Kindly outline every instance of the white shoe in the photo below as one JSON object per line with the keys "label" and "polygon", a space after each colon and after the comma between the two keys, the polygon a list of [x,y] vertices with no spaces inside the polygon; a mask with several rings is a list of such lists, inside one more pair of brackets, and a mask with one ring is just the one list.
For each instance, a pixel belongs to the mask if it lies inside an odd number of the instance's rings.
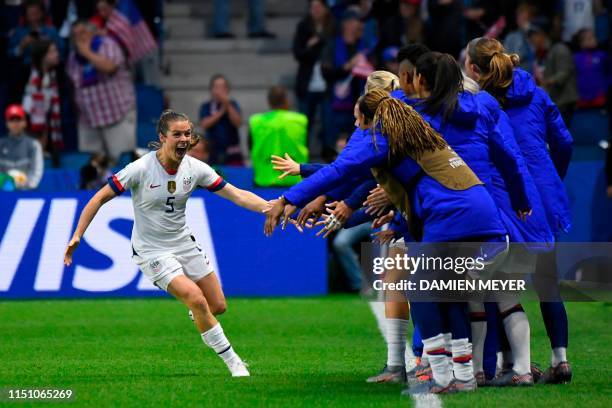
{"label": "white shoe", "polygon": [[195,321],[193,313],[190,309],[188,315],[192,322],[194,322]]}
{"label": "white shoe", "polygon": [[227,362],[228,369],[229,369],[233,377],[249,377],[250,374],[247,368],[248,365],[244,362],[238,357],[231,361]]}

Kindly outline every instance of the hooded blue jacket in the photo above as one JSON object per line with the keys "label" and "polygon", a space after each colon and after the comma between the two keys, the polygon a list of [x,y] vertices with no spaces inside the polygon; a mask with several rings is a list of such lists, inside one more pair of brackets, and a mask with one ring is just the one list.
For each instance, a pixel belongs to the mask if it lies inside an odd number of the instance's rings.
{"label": "hooded blue jacket", "polygon": [[[493,200],[484,187],[480,185],[461,191],[447,189],[434,179],[426,175],[415,161],[410,158],[406,158],[390,170],[397,180],[407,187],[412,199],[413,210],[423,225],[423,242],[459,241],[466,239],[499,236],[506,233]],[[291,188],[283,195],[288,202],[297,206],[303,206],[314,198],[343,184],[349,178],[356,175],[366,177],[372,167],[389,167],[389,152],[387,139],[376,131],[375,142],[372,137],[362,137],[349,149],[343,150],[334,162],[316,172]],[[365,132],[371,135],[370,131]]]}
{"label": "hooded blue jacket", "polygon": [[516,140],[539,192],[551,231],[556,236],[568,231],[571,226],[571,216],[568,197],[562,181],[567,171],[572,153],[572,137],[564,123],[556,106],[543,89],[537,87],[531,74],[517,68],[514,72],[514,79],[505,96],[504,110],[507,114],[513,127]]}
{"label": "hooded blue jacket", "polygon": [[[514,133],[508,118],[494,98],[486,92],[471,93],[462,91],[458,96],[458,105],[449,118],[444,120],[442,113],[431,115],[424,112],[426,106],[417,99],[407,98],[402,90],[392,92],[393,96],[414,107],[465,161],[485,184],[499,209],[501,218],[512,242],[552,243],[552,235],[548,226],[538,191],[525,163],[524,159],[514,138]],[[532,209],[532,214],[525,222],[519,219],[516,211]]]}

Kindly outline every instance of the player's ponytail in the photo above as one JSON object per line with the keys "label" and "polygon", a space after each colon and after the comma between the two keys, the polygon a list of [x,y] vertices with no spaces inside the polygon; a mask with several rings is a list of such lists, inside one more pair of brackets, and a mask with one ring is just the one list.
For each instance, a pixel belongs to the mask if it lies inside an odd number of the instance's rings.
{"label": "player's ponytail", "polygon": [[363,95],[358,102],[360,111],[368,122],[371,122],[373,131],[379,131],[388,138],[391,157],[398,158],[410,156],[418,161],[424,152],[439,150],[448,146],[442,137],[410,106],[392,97],[386,92],[378,88]]}
{"label": "player's ponytail", "polygon": [[382,89],[389,92],[399,89],[399,77],[396,75],[390,72],[382,70],[378,70],[371,73],[367,78],[365,89],[366,93],[374,89]]}
{"label": "player's ponytail", "polygon": [[[194,127],[192,123],[186,114],[178,112],[169,109],[163,111],[159,118],[157,122],[156,129],[158,136],[166,134],[169,130],[171,123],[179,121],[188,121],[192,129],[192,141],[189,145],[193,146],[198,143],[193,144]],[[158,141],[152,141],[148,143],[148,147],[153,150],[157,150],[161,148],[162,143]]]}
{"label": "player's ponytail", "polygon": [[480,72],[480,77],[478,81],[481,88],[494,96],[503,106],[508,88],[512,85],[513,79],[513,69],[521,62],[517,54],[507,54],[503,46],[498,40],[490,38],[477,38],[469,42],[468,48],[468,52],[471,62],[477,67]]}
{"label": "player's ponytail", "polygon": [[203,136],[197,133],[195,125],[192,121],[189,121],[191,132],[191,137],[188,149],[189,150],[197,145],[202,138],[203,140]]}
{"label": "player's ponytail", "polygon": [[415,73],[421,76],[424,80],[430,94],[423,102],[425,106],[423,112],[433,115],[442,112],[444,119],[448,119],[457,106],[458,100],[458,93],[463,90],[463,76],[460,68],[455,59],[450,55],[437,52],[428,52],[420,57],[415,64]]}

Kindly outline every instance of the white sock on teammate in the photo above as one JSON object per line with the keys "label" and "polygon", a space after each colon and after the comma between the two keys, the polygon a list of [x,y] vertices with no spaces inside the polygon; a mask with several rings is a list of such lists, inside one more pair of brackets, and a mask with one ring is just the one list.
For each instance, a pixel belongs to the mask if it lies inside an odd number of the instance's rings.
{"label": "white sock on teammate", "polygon": [[452,335],[449,331],[449,333],[445,333],[443,334],[444,338],[444,343],[445,347],[446,355],[448,359],[449,369],[452,375],[452,372],[453,368],[451,343],[452,339]]}
{"label": "white sock on teammate", "polygon": [[461,339],[451,340],[453,370],[454,376],[457,380],[468,381],[474,378],[474,371],[472,361],[472,345],[467,338]]}
{"label": "white sock on teammate", "polygon": [[233,376],[248,376],[249,374],[245,365],[240,358],[235,352],[224,333],[224,332],[219,322],[217,324],[205,332],[201,334],[204,343],[215,351],[226,364],[230,370]]}
{"label": "white sock on teammate", "polygon": [[562,362],[567,362],[567,348],[563,347],[557,347],[552,350],[551,357],[551,367],[555,367]]}
{"label": "white sock on teammate", "polygon": [[432,375],[435,382],[442,387],[446,387],[452,379],[452,371],[448,368],[451,366],[450,359],[447,355],[444,336],[442,333],[438,335],[427,339],[423,339],[424,349],[427,351],[429,363],[432,369]]}
{"label": "white sock on teammate", "polygon": [[[526,315],[521,306],[517,304],[510,313],[503,318],[504,327],[512,352],[512,357],[513,369],[517,374],[521,375],[529,373],[531,369],[530,352],[530,326]],[[502,311],[502,315],[506,313]]]}
{"label": "white sock on teammate", "polygon": [[474,373],[483,372],[484,347],[487,331],[487,326],[486,315],[483,302],[469,302],[470,310],[470,322],[472,339],[473,369]]}
{"label": "white sock on teammate", "polygon": [[406,363],[405,357],[406,345],[406,337],[409,321],[404,319],[388,318],[387,317],[385,326],[387,346],[387,366],[392,367],[400,366],[404,367]]}

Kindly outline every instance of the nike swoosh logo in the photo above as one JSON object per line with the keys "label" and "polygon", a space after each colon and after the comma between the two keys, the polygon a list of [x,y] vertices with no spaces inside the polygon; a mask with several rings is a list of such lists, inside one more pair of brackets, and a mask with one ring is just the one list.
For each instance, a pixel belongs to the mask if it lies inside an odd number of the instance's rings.
{"label": "nike swoosh logo", "polygon": [[161,184],[159,185],[152,185],[151,183],[150,187],[151,189],[156,188],[161,186]]}

